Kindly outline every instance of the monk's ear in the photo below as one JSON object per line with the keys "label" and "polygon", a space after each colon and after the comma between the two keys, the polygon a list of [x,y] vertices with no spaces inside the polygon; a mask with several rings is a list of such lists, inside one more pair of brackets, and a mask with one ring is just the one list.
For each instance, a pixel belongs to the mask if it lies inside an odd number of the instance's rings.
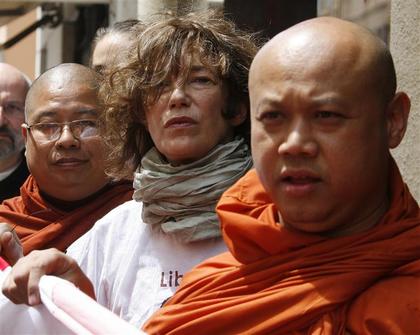
{"label": "monk's ear", "polygon": [[402,140],[404,136],[407,126],[408,118],[411,104],[409,98],[407,94],[403,92],[397,92],[391,102],[388,104],[386,112],[387,123],[388,143],[389,148],[394,148],[398,146]]}
{"label": "monk's ear", "polygon": [[248,110],[245,104],[243,103],[242,103],[238,106],[237,107],[236,114],[231,118],[229,118],[229,122],[231,126],[236,127],[242,124],[247,118],[248,114]]}
{"label": "monk's ear", "polygon": [[22,135],[25,140],[25,144],[27,142],[28,138],[28,129],[22,125],[25,125],[23,124],[22,123],[21,129]]}

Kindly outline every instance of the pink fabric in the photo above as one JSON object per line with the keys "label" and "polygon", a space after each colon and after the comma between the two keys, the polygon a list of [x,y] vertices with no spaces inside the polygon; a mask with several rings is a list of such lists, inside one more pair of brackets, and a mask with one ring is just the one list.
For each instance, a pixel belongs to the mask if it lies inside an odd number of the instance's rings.
{"label": "pink fabric", "polygon": [[[72,334],[82,335],[111,334],[141,335],[145,333],[123,320],[76,288],[73,284],[63,279],[53,276],[42,276],[39,284],[42,304],[34,307],[29,307],[25,305],[15,305],[0,293],[0,334],[16,335],[25,334],[41,334],[45,335],[59,334],[63,335]],[[0,288],[10,269],[9,264],[0,257]]]}
{"label": "pink fabric", "polygon": [[84,335],[87,334],[116,334],[139,335],[144,333],[127,322],[123,320],[82,292],[69,282],[60,278],[52,276],[43,276],[40,282],[41,298],[44,304],[53,316],[59,320],[76,334]]}
{"label": "pink fabric", "polygon": [[9,265],[0,255],[0,271],[2,271],[8,267]]}

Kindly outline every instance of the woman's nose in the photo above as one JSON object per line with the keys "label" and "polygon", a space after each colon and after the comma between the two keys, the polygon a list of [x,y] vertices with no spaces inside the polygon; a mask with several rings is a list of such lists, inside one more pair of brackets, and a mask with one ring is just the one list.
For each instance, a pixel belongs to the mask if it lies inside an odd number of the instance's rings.
{"label": "woman's nose", "polygon": [[189,105],[190,103],[190,99],[186,89],[185,85],[175,85],[170,93],[169,104],[170,108],[176,108],[185,107]]}

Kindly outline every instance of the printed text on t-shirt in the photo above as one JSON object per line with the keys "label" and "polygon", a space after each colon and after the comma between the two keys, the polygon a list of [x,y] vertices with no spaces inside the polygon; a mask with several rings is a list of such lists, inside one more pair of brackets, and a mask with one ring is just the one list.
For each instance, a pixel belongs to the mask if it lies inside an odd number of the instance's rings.
{"label": "printed text on t-shirt", "polygon": [[180,282],[183,276],[183,274],[179,274],[179,272],[177,270],[173,271],[172,270],[168,272],[161,272],[161,277],[160,286],[163,287],[176,287],[180,285]]}

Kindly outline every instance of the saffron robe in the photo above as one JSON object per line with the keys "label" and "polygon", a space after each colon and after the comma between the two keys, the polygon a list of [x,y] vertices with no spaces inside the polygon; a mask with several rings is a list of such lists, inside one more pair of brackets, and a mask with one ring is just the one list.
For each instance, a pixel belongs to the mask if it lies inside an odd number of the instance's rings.
{"label": "saffron robe", "polygon": [[145,325],[144,330],[149,334],[327,334],[420,334],[420,217],[418,205],[403,182],[395,162],[391,160],[390,191],[390,207],[377,225],[369,230],[352,236],[329,238],[290,231],[278,224],[278,212],[263,188],[253,169],[222,196],[217,208],[225,240],[231,251],[209,259],[185,275],[179,290]]}
{"label": "saffron robe", "polygon": [[111,183],[98,192],[94,195],[82,201],[80,207],[67,211],[59,210],[47,202],[41,195],[37,184],[31,174],[20,189],[20,196],[6,200],[0,205],[0,222],[4,222],[13,226],[21,241],[25,254],[35,249],[44,249],[53,247],[63,251],[71,244],[90,229],[95,222],[115,207],[131,199],[133,191],[132,183],[128,181],[124,181],[116,183]]}

